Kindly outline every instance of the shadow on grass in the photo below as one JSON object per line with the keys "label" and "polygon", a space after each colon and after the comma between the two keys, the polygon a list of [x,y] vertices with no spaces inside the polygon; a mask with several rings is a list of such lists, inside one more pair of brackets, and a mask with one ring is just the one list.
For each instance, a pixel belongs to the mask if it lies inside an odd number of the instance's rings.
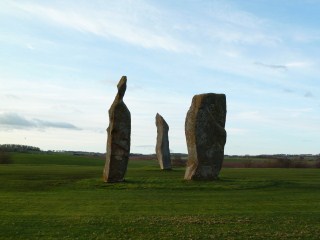
{"label": "shadow on grass", "polygon": [[148,189],[153,191],[154,190],[179,191],[184,191],[188,190],[195,191],[201,191],[205,190],[214,191],[231,191],[235,190],[239,191],[244,190],[251,190],[283,188],[290,188],[297,187],[297,184],[289,182],[272,180],[244,180],[225,178],[221,178],[217,180],[213,181],[190,181],[182,179],[170,179],[148,178],[127,178],[124,182],[118,183],[99,183],[94,186],[98,188],[118,190],[144,190]]}

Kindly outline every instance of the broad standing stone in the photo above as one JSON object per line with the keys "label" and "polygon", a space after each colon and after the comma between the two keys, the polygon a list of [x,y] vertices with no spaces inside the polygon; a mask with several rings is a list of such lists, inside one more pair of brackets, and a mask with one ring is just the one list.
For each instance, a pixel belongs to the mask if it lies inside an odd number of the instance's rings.
{"label": "broad standing stone", "polygon": [[207,93],[209,94],[204,94],[196,95],[193,97],[191,106],[187,114],[185,122],[185,131],[188,150],[188,159],[187,166],[184,178],[188,180],[213,180],[218,178],[218,175],[221,169],[224,156],[224,148],[226,141],[225,120],[226,122],[226,96],[222,94]]}
{"label": "broad standing stone", "polygon": [[168,135],[169,127],[168,125],[161,115],[157,113],[156,118],[157,133],[157,137],[156,148],[155,148],[158,161],[159,161],[160,167],[160,168],[164,170],[168,170],[171,169],[171,162],[169,146],[169,140]]}
{"label": "broad standing stone", "polygon": [[117,94],[114,101],[109,110],[109,126],[107,129],[108,134],[107,147],[106,161],[103,173],[103,177],[105,182],[119,182],[124,181],[124,178],[127,168],[130,151],[131,120],[130,112],[127,107],[123,101],[123,97],[125,93],[126,89],[126,85],[127,79],[124,75],[120,80],[117,86],[118,90]]}

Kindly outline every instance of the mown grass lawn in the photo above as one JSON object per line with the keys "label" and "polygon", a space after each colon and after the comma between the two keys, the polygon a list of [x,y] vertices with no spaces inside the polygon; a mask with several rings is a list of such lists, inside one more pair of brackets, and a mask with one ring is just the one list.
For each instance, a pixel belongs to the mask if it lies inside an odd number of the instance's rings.
{"label": "mown grass lawn", "polygon": [[0,165],[0,239],[320,239],[320,169],[223,169],[220,180],[215,182],[188,182],[183,180],[184,168],[179,168],[172,171],[160,171],[155,160],[130,161],[125,183],[107,184],[102,181],[102,171],[104,163],[102,159],[67,155],[49,155],[18,154],[13,156],[14,164],[8,165]]}

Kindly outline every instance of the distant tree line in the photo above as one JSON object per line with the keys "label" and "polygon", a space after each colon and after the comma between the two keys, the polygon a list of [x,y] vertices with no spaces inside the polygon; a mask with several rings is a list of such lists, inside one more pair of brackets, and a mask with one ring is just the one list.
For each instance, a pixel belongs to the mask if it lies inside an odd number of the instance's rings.
{"label": "distant tree line", "polygon": [[229,158],[228,161],[224,161],[223,166],[223,167],[230,168],[320,168],[320,158],[317,156],[315,156],[311,159],[307,160],[303,158],[264,158],[258,159],[260,158],[243,158],[241,161],[241,158]]}
{"label": "distant tree line", "polygon": [[6,152],[2,151],[0,151],[0,164],[11,164],[12,162],[12,160],[10,154]]}
{"label": "distant tree line", "polygon": [[0,145],[0,151],[3,152],[39,152],[41,151],[40,148],[32,146],[23,145],[13,144],[4,144]]}

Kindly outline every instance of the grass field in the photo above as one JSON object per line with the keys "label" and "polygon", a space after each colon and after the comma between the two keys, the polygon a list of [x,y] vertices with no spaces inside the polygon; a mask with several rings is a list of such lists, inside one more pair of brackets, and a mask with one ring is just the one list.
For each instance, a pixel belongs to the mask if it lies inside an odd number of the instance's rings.
{"label": "grass field", "polygon": [[104,161],[98,158],[94,158],[59,154],[13,154],[14,164],[0,165],[0,239],[320,239],[320,169],[223,169],[218,182],[188,182],[183,180],[184,168],[178,168],[172,171],[160,171],[155,160],[131,161],[129,165],[125,183],[107,184],[102,182],[102,172]]}

